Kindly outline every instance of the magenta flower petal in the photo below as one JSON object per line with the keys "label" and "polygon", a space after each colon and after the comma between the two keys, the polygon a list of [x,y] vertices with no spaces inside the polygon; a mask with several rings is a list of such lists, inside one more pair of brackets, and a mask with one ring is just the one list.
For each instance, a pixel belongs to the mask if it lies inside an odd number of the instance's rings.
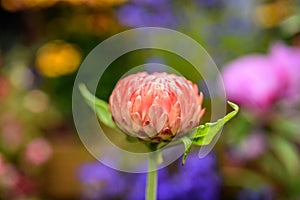
{"label": "magenta flower petal", "polygon": [[295,100],[299,98],[300,88],[300,48],[294,47],[290,47],[280,42],[277,42],[272,45],[270,49],[270,56],[278,65],[281,71],[281,74],[285,75],[287,80],[287,90],[286,88],[287,95],[291,100]]}
{"label": "magenta flower petal", "polygon": [[182,77],[176,75],[164,73],[157,73],[149,74],[143,71],[142,73],[132,74],[120,80],[117,84],[110,97],[109,102],[110,109],[114,120],[118,127],[126,133],[144,140],[155,141],[170,140],[176,135],[180,136],[198,125],[199,125],[200,119],[204,112],[202,108],[203,95],[198,93],[198,88],[196,85]]}
{"label": "magenta flower petal", "polygon": [[284,96],[284,93],[286,86],[287,79],[278,66],[278,65],[274,60],[267,56],[261,55],[249,55],[240,58],[230,63],[224,67],[222,73],[226,91],[227,96],[229,100],[236,102],[245,107],[250,109],[255,112],[259,112],[260,113],[268,111],[277,100]]}

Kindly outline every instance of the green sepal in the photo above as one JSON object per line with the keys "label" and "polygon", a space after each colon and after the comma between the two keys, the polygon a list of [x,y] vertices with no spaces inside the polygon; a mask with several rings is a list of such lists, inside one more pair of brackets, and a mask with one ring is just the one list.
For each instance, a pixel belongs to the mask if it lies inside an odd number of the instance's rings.
{"label": "green sepal", "polygon": [[95,112],[97,116],[98,120],[107,126],[114,129],[114,130],[119,132],[125,135],[128,142],[137,142],[140,141],[136,138],[124,133],[123,131],[119,129],[112,119],[112,117],[108,104],[104,101],[96,97],[92,94],[89,91],[86,86],[82,83],[81,82],[78,86],[79,89],[86,102]]}
{"label": "green sepal", "polygon": [[190,135],[193,137],[190,139],[188,139],[192,142],[186,142],[189,140],[185,139],[188,137],[184,137],[181,139],[185,147],[185,150],[182,161],[182,164],[184,164],[188,154],[190,151],[193,144],[198,146],[210,144],[213,139],[223,126],[238,113],[239,109],[239,107],[235,104],[229,101],[226,102],[234,109],[224,117],[214,122],[205,123],[204,125],[201,125],[192,130]]}
{"label": "green sepal", "polygon": [[79,89],[86,102],[95,112],[99,120],[100,121],[108,127],[116,129],[117,127],[113,120],[112,121],[112,116],[109,110],[109,108],[108,104],[104,101],[96,97],[92,94],[89,91],[84,84],[80,83],[78,86]]}

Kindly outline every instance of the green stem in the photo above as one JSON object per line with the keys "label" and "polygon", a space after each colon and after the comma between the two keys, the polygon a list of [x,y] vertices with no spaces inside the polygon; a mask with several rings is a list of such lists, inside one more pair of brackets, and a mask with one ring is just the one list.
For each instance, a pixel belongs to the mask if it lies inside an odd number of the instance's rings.
{"label": "green stem", "polygon": [[149,156],[148,165],[147,181],[146,196],[146,200],[156,200],[157,194],[157,161],[158,161],[157,157],[157,153],[154,153]]}

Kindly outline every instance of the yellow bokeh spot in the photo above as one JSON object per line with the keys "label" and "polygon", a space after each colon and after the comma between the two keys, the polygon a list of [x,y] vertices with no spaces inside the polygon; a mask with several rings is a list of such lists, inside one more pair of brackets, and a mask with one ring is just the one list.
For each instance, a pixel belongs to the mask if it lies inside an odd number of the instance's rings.
{"label": "yellow bokeh spot", "polygon": [[256,21],[262,26],[266,28],[271,28],[276,26],[285,19],[294,13],[294,6],[291,1],[279,0],[278,0],[271,3],[269,3],[263,4],[257,7],[255,11]]}
{"label": "yellow bokeh spot", "polygon": [[50,77],[56,77],[72,73],[77,70],[80,64],[82,57],[82,55],[78,48],[75,45],[61,41],[54,41],[47,43],[40,48],[37,53],[36,58],[36,66],[39,71],[43,76]]}

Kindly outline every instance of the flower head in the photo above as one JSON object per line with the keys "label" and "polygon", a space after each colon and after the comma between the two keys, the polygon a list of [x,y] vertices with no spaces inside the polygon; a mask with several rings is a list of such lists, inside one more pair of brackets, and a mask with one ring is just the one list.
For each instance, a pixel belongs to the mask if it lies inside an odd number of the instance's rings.
{"label": "flower head", "polygon": [[182,77],[173,74],[161,73],[157,73],[149,74],[145,72],[133,74],[126,77],[118,82],[109,100],[110,109],[114,120],[118,127],[126,133],[144,140],[149,140],[153,142],[157,142],[170,140],[177,134],[180,136],[198,125],[201,117],[204,113],[204,110],[201,105],[203,100],[203,96],[201,92],[198,96],[198,88],[196,85]]}
{"label": "flower head", "polygon": [[291,100],[293,101],[299,99],[300,85],[300,48],[294,47],[290,47],[280,42],[279,42],[272,44],[270,48],[270,57],[277,63],[279,68],[281,69],[282,73],[285,73],[287,77],[287,84],[288,84],[286,89],[287,97]]}
{"label": "flower head", "polygon": [[272,59],[268,56],[262,55],[249,55],[240,58],[232,62],[225,66],[222,73],[226,91],[229,100],[234,101],[249,109],[258,113],[267,112],[277,100],[284,96],[284,92],[286,87],[287,78],[284,72],[279,68],[277,63]]}

